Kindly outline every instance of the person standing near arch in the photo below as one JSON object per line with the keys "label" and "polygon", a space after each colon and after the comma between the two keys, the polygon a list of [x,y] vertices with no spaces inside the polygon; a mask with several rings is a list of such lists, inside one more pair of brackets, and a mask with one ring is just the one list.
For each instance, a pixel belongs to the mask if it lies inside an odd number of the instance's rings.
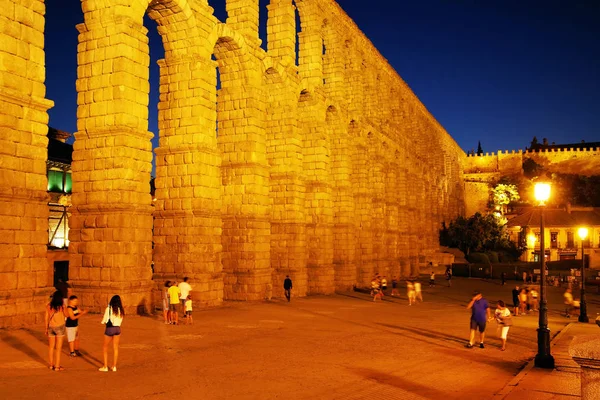
{"label": "person standing near arch", "polygon": [[103,367],[99,368],[99,372],[108,372],[108,347],[111,342],[113,343],[113,367],[110,369],[115,373],[117,370],[118,350],[121,332],[121,327],[124,316],[124,310],[121,299],[119,295],[115,295],[111,299],[106,309],[101,323],[106,325],[104,334],[103,353],[103,357],[104,363]]}
{"label": "person standing near arch", "polygon": [[285,297],[286,297],[288,302],[290,302],[291,298],[291,292],[293,285],[292,281],[289,276],[290,275],[286,275],[286,279],[285,277],[283,288],[284,286]]}
{"label": "person standing near arch", "polygon": [[56,371],[62,371],[65,369],[60,364],[61,353],[64,337],[66,334],[66,326],[65,321],[67,316],[63,300],[63,295],[60,291],[56,291],[52,296],[50,302],[46,307],[45,320],[45,333],[48,337],[49,351],[49,369]]}
{"label": "person standing near arch", "polygon": [[189,278],[188,277],[184,277],[183,281],[179,283],[178,287],[180,292],[180,302],[182,309],[183,317],[187,319],[187,316],[185,308],[186,301],[192,290],[191,286],[188,282]]}

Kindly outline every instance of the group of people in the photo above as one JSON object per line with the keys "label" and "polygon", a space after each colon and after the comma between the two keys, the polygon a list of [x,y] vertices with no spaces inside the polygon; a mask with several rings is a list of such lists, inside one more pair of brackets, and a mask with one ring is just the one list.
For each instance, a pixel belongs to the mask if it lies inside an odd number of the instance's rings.
{"label": "group of people", "polygon": [[[45,334],[48,338],[49,350],[48,356],[50,369],[54,371],[62,371],[66,369],[60,365],[61,355],[65,335],[67,338],[71,357],[77,357],[82,355],[79,350],[80,340],[79,319],[88,312],[79,308],[79,300],[77,296],[71,295],[66,299],[63,290],[57,290],[51,297],[46,307],[45,318]],[[112,342],[113,348],[113,363],[110,370],[117,372],[118,349],[122,322],[125,315],[120,296],[114,295],[105,310],[101,323],[105,325],[103,349],[103,356],[104,364],[98,371],[108,372],[108,348]]]}
{"label": "group of people", "polygon": [[421,283],[417,280],[409,280],[406,282],[407,290],[407,295],[410,306],[417,303],[417,301],[422,302],[423,300],[421,287]]}
{"label": "group of people", "polygon": [[[376,273],[371,281],[371,296],[373,297],[373,301],[382,300],[385,295],[387,295],[388,283],[386,276],[382,276]],[[392,286],[391,296],[399,296],[398,287],[398,283],[399,281],[397,277],[394,277],[391,282]]]}
{"label": "group of people", "polygon": [[183,281],[178,284],[174,281],[169,280],[165,282],[165,289],[163,292],[163,311],[164,323],[166,324],[179,325],[179,310],[181,309],[182,314],[186,321],[186,324],[193,324],[193,318],[192,313],[193,309],[191,291],[192,293],[192,288],[188,281],[189,281],[189,277],[184,277]]}
{"label": "group of people", "polygon": [[502,344],[501,348],[502,352],[506,350],[507,336],[511,325],[513,325],[511,312],[502,300],[498,300],[496,304],[496,309],[492,317],[488,302],[479,291],[475,291],[467,307],[471,310],[470,329],[470,335],[468,343],[466,345],[467,348],[474,348],[475,333],[479,331],[479,347],[484,348],[485,333],[488,322],[496,321],[500,332],[500,336]]}
{"label": "group of people", "polygon": [[[387,278],[376,273],[371,281],[371,291],[370,293],[373,298],[373,301],[381,300],[386,295],[385,291],[387,290]],[[417,278],[411,278],[406,281],[407,294],[409,305],[416,304],[418,300],[422,303],[423,299],[421,285]],[[399,278],[395,277],[392,280],[392,289],[391,296],[399,296],[398,287]],[[446,279],[448,282],[448,286],[451,286],[452,272],[451,268],[447,267],[445,274]],[[429,277],[429,287],[435,287],[435,273],[433,270]]]}
{"label": "group of people", "polygon": [[535,287],[522,287],[516,286],[512,291],[513,304],[514,308],[513,312],[515,316],[527,314],[532,311],[538,311],[539,303],[539,294]]}

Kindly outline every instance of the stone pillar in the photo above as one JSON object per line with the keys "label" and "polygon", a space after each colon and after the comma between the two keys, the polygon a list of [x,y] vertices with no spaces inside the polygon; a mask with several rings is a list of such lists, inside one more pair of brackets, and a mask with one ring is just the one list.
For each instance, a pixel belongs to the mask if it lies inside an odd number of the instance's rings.
{"label": "stone pillar", "polygon": [[[360,285],[369,285],[374,273],[373,254],[372,209],[373,209],[372,195],[372,188],[369,184],[369,169],[372,168],[368,154],[368,150],[365,138],[358,136],[351,135],[354,140],[354,150],[352,170],[352,186],[354,190],[355,218],[357,222],[356,237],[356,255],[355,259],[357,271],[357,283]],[[351,132],[355,132],[359,129],[351,127]]]}
{"label": "stone pillar", "polygon": [[374,273],[381,275],[387,274],[388,263],[385,246],[386,223],[385,222],[385,174],[383,170],[384,160],[383,158],[382,145],[374,134],[370,133],[370,138],[368,143],[369,159],[368,183],[372,190],[372,212],[370,216],[372,221],[372,225],[373,263]]}
{"label": "stone pillar", "polygon": [[351,42],[347,41],[343,50],[345,66],[345,71],[344,95],[342,99],[348,110],[348,115],[361,115],[364,113],[363,106],[363,98],[364,88],[362,70],[362,63],[363,57],[362,53],[358,52]]}
{"label": "stone pillar", "polygon": [[256,42],[259,41],[259,32],[258,28],[259,24],[259,0],[226,0],[226,4],[227,18],[226,23],[231,29],[243,35],[252,41]]}
{"label": "stone pillar", "polygon": [[319,14],[314,3],[304,0],[296,1],[301,21],[301,30],[298,34],[299,44],[299,74],[303,88],[312,91],[323,86],[323,53],[324,45],[322,33],[323,20],[319,18]]}
{"label": "stone pillar", "polygon": [[48,205],[46,169],[48,121],[47,110],[53,106],[53,102],[45,99],[44,1],[36,0],[27,2],[7,0],[2,5],[2,45],[0,49],[0,186],[0,272],[0,328],[43,322],[44,307],[52,290],[52,275],[46,257],[48,238]]}
{"label": "stone pillar", "polygon": [[356,227],[354,222],[355,216],[354,199],[352,193],[352,185],[351,176],[352,172],[350,140],[347,130],[343,128],[341,120],[333,115],[334,111],[330,111],[327,120],[331,141],[331,172],[333,187],[334,217],[334,256],[333,260],[335,273],[335,290],[350,290],[356,282],[356,266],[354,262],[356,249],[355,244],[355,235]]}
{"label": "stone pillar", "polygon": [[330,157],[330,140],[327,134],[324,123],[325,119],[322,95],[320,93],[312,94],[304,93],[300,98],[298,109],[299,121],[303,134],[303,164],[306,192],[305,196],[306,224],[308,288],[308,294],[331,294],[335,291],[333,261],[333,208]]}
{"label": "stone pillar", "polygon": [[218,146],[222,155],[222,168],[223,198],[222,209],[223,229],[222,240],[223,250],[222,257],[224,276],[224,298],[230,300],[260,300],[272,298],[272,277],[270,261],[270,222],[269,169],[266,152],[265,113],[264,93],[261,87],[262,75],[258,74],[250,55],[235,47],[233,42],[222,41],[217,43],[215,53],[219,66],[222,86],[218,94],[217,112],[218,110]]}
{"label": "stone pillar", "polygon": [[409,276],[416,276],[418,269],[418,259],[420,251],[420,246],[418,240],[420,220],[417,213],[419,196],[421,192],[419,185],[419,181],[414,167],[415,160],[412,158],[407,175],[407,200],[408,214],[407,218],[408,234],[408,240],[409,272]]}
{"label": "stone pillar", "polygon": [[399,206],[398,213],[398,223],[399,227],[398,238],[398,248],[400,268],[400,277],[406,277],[410,276],[410,244],[409,221],[410,217],[408,203],[408,193],[406,158],[403,151],[401,149],[397,172],[398,177],[397,182],[398,202]]}
{"label": "stone pillar", "polygon": [[147,30],[132,18],[123,16],[100,21],[86,18],[86,23],[79,25],[78,78],[78,130],[74,147],[72,170],[73,189],[70,225],[70,270],[75,291],[79,293],[83,306],[96,311],[103,309],[113,294],[121,295],[126,311],[148,311],[150,307],[153,212],[149,190],[152,155],[150,141],[153,135],[148,130],[148,45]]}
{"label": "stone pillar", "polygon": [[160,147],[156,149],[156,205],[154,228],[154,246],[155,280],[160,290],[164,281],[189,277],[194,289],[194,302],[200,306],[221,304],[223,297],[223,281],[221,259],[221,177],[220,172],[221,158],[218,149],[215,129],[216,109],[216,93],[214,87],[216,72],[214,62],[195,56],[186,59],[160,60],[161,81],[159,111]]}
{"label": "stone pillar", "polygon": [[302,131],[298,129],[296,118],[289,118],[297,113],[297,97],[281,81],[269,81],[267,85],[268,100],[267,107],[270,111],[267,115],[267,152],[270,169],[270,197],[272,206],[271,215],[270,255],[272,271],[273,297],[284,298],[283,281],[288,274],[293,281],[293,296],[305,296],[307,292],[305,188],[303,170]]}
{"label": "stone pillar", "polygon": [[401,276],[400,258],[399,249],[399,231],[400,227],[399,216],[399,209],[398,176],[397,177],[399,155],[398,152],[394,152],[390,149],[386,157],[385,174],[385,188],[386,186],[385,195],[386,241],[385,246],[387,251],[388,267],[388,278],[397,277]]}
{"label": "stone pillar", "polygon": [[268,6],[267,35],[268,52],[270,56],[277,60],[283,65],[288,66],[295,65],[296,61],[296,28],[295,7],[292,3],[292,0],[272,0]]}
{"label": "stone pillar", "polygon": [[343,48],[343,44],[339,40],[339,36],[334,29],[333,22],[327,21],[323,27],[323,34],[325,50],[323,57],[323,77],[325,94],[330,104],[343,105],[347,100],[345,97],[346,91],[344,79],[345,71]]}
{"label": "stone pillar", "polygon": [[575,336],[569,346],[569,354],[573,359],[581,368],[580,376],[581,392],[581,400],[593,400],[597,399],[600,392],[600,335],[582,335],[580,336]]}

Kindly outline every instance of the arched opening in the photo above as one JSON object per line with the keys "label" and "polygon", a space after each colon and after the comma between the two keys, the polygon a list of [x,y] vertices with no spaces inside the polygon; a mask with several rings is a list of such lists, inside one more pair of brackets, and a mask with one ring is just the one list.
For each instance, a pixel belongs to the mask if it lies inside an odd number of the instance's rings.
{"label": "arched opening", "polygon": [[[149,91],[148,114],[148,130],[154,135],[152,139],[152,161],[151,184],[155,189],[156,167],[156,154],[154,150],[159,147],[158,107],[160,98],[160,87],[159,83],[160,73],[160,69],[159,60],[164,60],[165,54],[163,41],[158,31],[158,25],[147,13],[144,17],[144,26],[148,29],[149,53],[150,60],[149,65]],[[155,193],[151,193],[154,201],[155,197]]]}
{"label": "arched opening", "polygon": [[268,18],[268,11],[267,7],[271,0],[259,0],[259,32],[258,32],[261,43],[261,48],[265,51],[267,51],[268,47],[267,22]]}
{"label": "arched opening", "polygon": [[225,22],[227,18],[226,4],[226,0],[208,0],[208,3],[210,7],[214,9],[213,15],[221,22]]}
{"label": "arched opening", "polygon": [[[48,5],[45,15],[44,42],[41,48],[37,48],[35,44],[22,42],[26,46],[20,46],[17,54],[19,63],[14,62],[13,67],[25,63],[30,65],[21,69],[27,73],[27,84],[15,89],[28,95],[27,88],[34,85],[32,94],[46,98],[55,103],[48,111],[48,126],[42,134],[48,138],[47,148],[39,153],[43,158],[25,161],[19,153],[18,172],[32,177],[36,174],[40,174],[40,193],[47,191],[47,203],[38,209],[45,212],[39,222],[47,223],[47,235],[44,240],[37,243],[34,252],[48,259],[48,281],[37,280],[37,287],[55,286],[59,279],[66,282],[72,278],[69,273],[69,238],[72,198],[72,155],[77,127],[77,92],[75,83],[77,78],[77,30],[72,28],[83,20],[83,14],[80,6],[60,7]],[[27,146],[41,141],[31,139],[37,135],[33,130],[33,125],[23,124],[26,133],[9,134],[14,138],[23,137]],[[4,78],[0,86],[10,87],[11,83],[20,86],[18,79],[9,79],[10,73],[5,72]],[[4,18],[5,30],[3,38],[10,36],[10,24],[14,22]],[[29,22],[24,24],[29,32],[33,32],[36,27]],[[45,260],[31,260],[31,265],[41,266]],[[45,51],[45,58],[33,57],[41,51]],[[17,266],[19,261],[30,262],[26,257],[12,264]],[[7,58],[0,56],[7,65],[11,61]],[[1,156],[10,160],[9,152]],[[1,275],[0,279],[9,280],[7,276]],[[4,219],[10,219],[10,214],[5,214]],[[25,107],[21,114],[28,115]],[[10,176],[18,177],[15,170]],[[3,165],[11,166],[10,161]],[[38,91],[45,86],[45,91]],[[0,146],[5,146],[0,139]],[[23,38],[16,37],[17,42]],[[27,171],[27,167],[35,169]],[[22,178],[23,183],[30,188]],[[36,230],[40,230],[39,223]]]}
{"label": "arched opening", "polygon": [[295,47],[295,65],[299,67],[300,47],[300,38],[298,34],[301,32],[301,20],[299,12],[297,5],[294,5],[295,23],[296,28]]}

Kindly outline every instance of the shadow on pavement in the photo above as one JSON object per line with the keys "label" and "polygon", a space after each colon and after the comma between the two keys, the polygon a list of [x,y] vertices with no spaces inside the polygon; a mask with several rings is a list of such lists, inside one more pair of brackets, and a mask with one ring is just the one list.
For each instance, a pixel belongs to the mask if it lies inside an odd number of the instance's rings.
{"label": "shadow on pavement", "polygon": [[417,383],[412,380],[407,379],[384,372],[366,368],[349,368],[349,370],[365,379],[377,382],[377,383],[394,387],[410,393],[412,393],[426,399],[436,400],[441,399],[453,399],[454,397],[446,392],[436,389],[433,385],[427,386]]}
{"label": "shadow on pavement", "polygon": [[[47,338],[45,335],[38,331],[33,330],[29,329],[23,329],[23,331],[27,333],[31,336],[47,346],[48,345]],[[98,366],[98,367],[103,365],[103,361],[100,360],[90,355],[86,352],[82,352],[83,356],[79,357],[89,364],[93,366]],[[62,351],[63,354],[68,356],[69,354],[68,347],[68,343],[65,336]],[[64,349],[66,345],[66,350]]]}
{"label": "shadow on pavement", "polygon": [[423,336],[429,338],[435,338],[440,340],[459,343],[464,345],[468,340],[465,338],[444,334],[440,332],[419,328],[412,328],[404,326],[404,327],[400,326],[387,324],[383,323],[376,323],[379,325],[389,328],[406,331],[414,334]]}
{"label": "shadow on pavement", "polygon": [[8,333],[3,333],[1,336],[2,341],[7,344],[11,347],[23,353],[33,360],[42,364],[46,365],[47,363],[39,354],[26,343],[20,339]]}

